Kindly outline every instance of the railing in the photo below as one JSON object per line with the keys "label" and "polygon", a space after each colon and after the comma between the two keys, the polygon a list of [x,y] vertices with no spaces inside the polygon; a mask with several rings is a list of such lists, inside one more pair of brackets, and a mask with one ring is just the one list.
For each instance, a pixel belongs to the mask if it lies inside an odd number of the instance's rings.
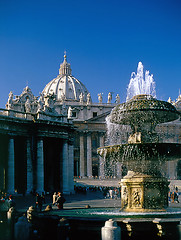
{"label": "railing", "polygon": [[67,119],[67,116],[63,115],[55,115],[51,114],[51,115],[44,112],[39,112],[35,114],[34,113],[30,113],[22,112],[14,110],[11,110],[0,108],[0,116],[4,116],[14,118],[24,119],[29,120],[35,121],[40,120],[45,120],[57,122],[66,123],[72,123],[72,121],[71,119]]}

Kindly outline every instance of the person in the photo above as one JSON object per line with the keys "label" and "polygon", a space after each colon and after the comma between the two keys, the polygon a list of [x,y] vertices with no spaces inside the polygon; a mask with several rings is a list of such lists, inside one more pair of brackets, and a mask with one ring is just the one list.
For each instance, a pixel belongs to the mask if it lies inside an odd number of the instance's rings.
{"label": "person", "polygon": [[109,191],[110,198],[113,199],[113,190],[111,188]]}
{"label": "person", "polygon": [[175,199],[175,192],[172,192],[171,197],[171,202],[174,203]]}
{"label": "person", "polygon": [[65,199],[61,193],[60,191],[58,194],[58,195],[57,199],[55,203],[57,203],[58,210],[59,208],[60,210],[63,209],[63,205],[65,201]]}
{"label": "person", "polygon": [[171,203],[171,192],[169,190],[168,197],[168,202]]}
{"label": "person", "polygon": [[12,195],[10,195],[9,198],[8,202],[9,204],[9,208],[14,207],[16,206],[14,205],[16,205]]}
{"label": "person", "polygon": [[56,202],[57,197],[57,193],[55,192],[54,191],[52,204],[54,205]]}
{"label": "person", "polygon": [[3,195],[1,197],[0,203],[4,203],[5,201],[5,199]]}
{"label": "person", "polygon": [[42,203],[45,204],[45,196],[44,192],[43,191],[41,195],[42,201]]}
{"label": "person", "polygon": [[175,194],[175,202],[178,203],[179,203],[179,196],[178,189],[177,187]]}
{"label": "person", "polygon": [[37,192],[36,195],[36,206],[35,206],[37,210],[38,207],[41,212],[42,208],[42,198]]}

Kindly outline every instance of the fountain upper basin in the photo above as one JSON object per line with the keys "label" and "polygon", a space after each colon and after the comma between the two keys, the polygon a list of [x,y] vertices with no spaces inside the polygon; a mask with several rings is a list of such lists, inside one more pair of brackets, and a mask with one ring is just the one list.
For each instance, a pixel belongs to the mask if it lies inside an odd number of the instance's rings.
{"label": "fountain upper basin", "polygon": [[128,102],[117,105],[112,111],[110,116],[110,120],[112,123],[116,123],[120,124],[129,125],[133,126],[139,124],[148,123],[151,125],[157,125],[155,124],[166,122],[173,121],[179,118],[179,113],[171,103],[164,101],[157,100],[150,95],[141,94],[143,95],[138,95],[134,97],[129,101]]}

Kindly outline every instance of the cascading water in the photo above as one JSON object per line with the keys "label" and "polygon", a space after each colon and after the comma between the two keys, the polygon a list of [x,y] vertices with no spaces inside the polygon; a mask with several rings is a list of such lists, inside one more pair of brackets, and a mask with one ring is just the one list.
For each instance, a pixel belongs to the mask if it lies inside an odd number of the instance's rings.
{"label": "cascading water", "polygon": [[150,75],[148,70],[145,71],[145,77],[144,74],[143,69],[143,65],[140,61],[138,64],[137,73],[133,72],[132,71],[131,77],[127,90],[127,96],[126,101],[128,101],[134,97],[134,96],[144,94],[153,96],[154,98],[156,97],[155,82],[153,78],[153,74]]}
{"label": "cascading water", "polygon": [[111,173],[111,176],[115,176],[112,170],[118,163],[124,166],[128,169],[128,173],[125,177],[121,179],[122,192],[121,199],[122,208],[126,211],[133,211],[137,212],[144,211],[155,211],[155,209],[162,211],[168,205],[167,198],[168,182],[162,173],[162,163],[181,155],[181,148],[179,144],[163,143],[159,143],[159,137],[155,129],[157,124],[172,121],[177,119],[179,115],[174,106],[167,102],[158,100],[156,98],[155,83],[152,75],[150,75],[148,70],[143,74],[143,66],[140,61],[138,65],[137,73],[132,73],[127,93],[127,102],[117,105],[106,119],[107,125],[107,146],[98,149],[99,155],[103,157],[105,161],[105,169],[108,169],[107,174]]}
{"label": "cascading water", "polygon": [[120,144],[127,143],[128,137],[131,132],[131,129],[129,125],[123,125],[112,123],[110,119],[110,116],[107,116],[106,119],[106,126],[107,130],[106,135],[106,140],[105,145],[107,146],[112,145],[116,145]]}

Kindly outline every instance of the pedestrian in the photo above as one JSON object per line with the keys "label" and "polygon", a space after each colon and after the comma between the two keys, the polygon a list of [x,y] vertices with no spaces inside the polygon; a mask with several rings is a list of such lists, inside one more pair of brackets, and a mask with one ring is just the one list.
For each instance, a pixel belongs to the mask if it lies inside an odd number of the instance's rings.
{"label": "pedestrian", "polygon": [[175,202],[178,203],[179,203],[179,196],[178,189],[177,187],[175,194]]}
{"label": "pedestrian", "polygon": [[14,205],[16,205],[12,195],[10,195],[9,198],[8,202],[9,206],[9,208],[14,207],[16,206]]}
{"label": "pedestrian", "polygon": [[41,212],[42,209],[42,198],[37,192],[36,195],[36,210],[38,207]]}
{"label": "pedestrian", "polygon": [[45,204],[45,196],[44,192],[43,191],[41,195],[42,201],[42,203]]}
{"label": "pedestrian", "polygon": [[113,190],[111,188],[109,191],[110,198],[113,199]]}
{"label": "pedestrian", "polygon": [[54,192],[53,197],[52,204],[54,205],[57,199],[57,195],[58,196],[56,192]]}
{"label": "pedestrian", "polygon": [[174,203],[175,199],[175,192],[172,192],[171,197],[171,202]]}
{"label": "pedestrian", "polygon": [[117,199],[119,194],[119,192],[117,188],[116,187],[114,191],[115,193],[114,197],[115,195],[115,199]]}
{"label": "pedestrian", "polygon": [[171,203],[171,192],[169,190],[168,197],[168,202]]}
{"label": "pedestrian", "polygon": [[61,209],[59,210],[63,209],[63,205],[65,201],[65,199],[61,193],[59,191],[58,196],[56,201],[58,209]]}

